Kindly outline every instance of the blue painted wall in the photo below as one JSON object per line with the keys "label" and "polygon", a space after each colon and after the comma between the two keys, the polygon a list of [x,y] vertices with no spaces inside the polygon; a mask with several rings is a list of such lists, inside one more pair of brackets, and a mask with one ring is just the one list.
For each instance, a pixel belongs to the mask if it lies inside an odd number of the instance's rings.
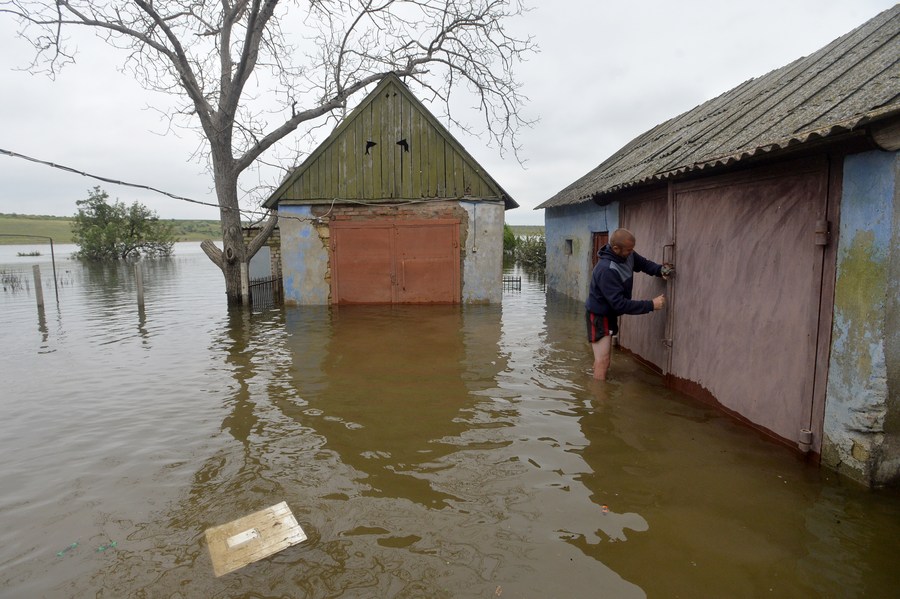
{"label": "blue painted wall", "polygon": [[310,206],[279,205],[279,226],[281,233],[282,261],[282,273],[285,297],[284,302],[289,305],[323,305],[329,303],[330,293],[329,263],[327,243],[328,239],[328,226],[323,224],[317,227],[312,217]]}
{"label": "blue painted wall", "polygon": [[827,386],[822,457],[823,463],[863,483],[876,486],[900,479],[900,445],[897,441],[900,425],[898,409],[900,386],[900,207],[897,181],[900,158],[897,152],[872,151],[847,157],[844,166],[843,190],[841,202],[831,349]]}
{"label": "blue painted wall", "polygon": [[[571,297],[582,301],[586,300],[592,267],[592,237],[594,232],[613,231],[619,226],[619,205],[616,201],[602,208],[591,201],[576,205],[545,209],[545,235],[547,250],[546,282],[548,288]],[[567,239],[572,239],[572,253],[568,253]]]}

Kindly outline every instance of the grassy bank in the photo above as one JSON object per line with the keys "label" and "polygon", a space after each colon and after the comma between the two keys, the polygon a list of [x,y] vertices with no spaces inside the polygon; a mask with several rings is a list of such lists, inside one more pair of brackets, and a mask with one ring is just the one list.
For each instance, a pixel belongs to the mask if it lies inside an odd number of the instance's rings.
{"label": "grassy bank", "polygon": [[[66,217],[12,214],[6,214],[0,213],[0,244],[34,244],[49,243],[48,240],[27,236],[52,237],[54,243],[72,243],[72,237],[71,226],[74,219]],[[221,230],[219,220],[178,220],[172,219],[173,228],[177,241],[200,241],[206,239],[221,240]]]}

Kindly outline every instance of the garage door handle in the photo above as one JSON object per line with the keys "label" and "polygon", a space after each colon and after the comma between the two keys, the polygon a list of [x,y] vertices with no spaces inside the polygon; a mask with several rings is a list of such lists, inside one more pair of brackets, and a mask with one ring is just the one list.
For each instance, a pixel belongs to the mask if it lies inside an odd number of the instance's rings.
{"label": "garage door handle", "polygon": [[[663,255],[662,260],[663,264],[674,264],[674,254],[675,244],[673,243],[663,245]],[[668,259],[667,256],[667,248],[668,250]]]}

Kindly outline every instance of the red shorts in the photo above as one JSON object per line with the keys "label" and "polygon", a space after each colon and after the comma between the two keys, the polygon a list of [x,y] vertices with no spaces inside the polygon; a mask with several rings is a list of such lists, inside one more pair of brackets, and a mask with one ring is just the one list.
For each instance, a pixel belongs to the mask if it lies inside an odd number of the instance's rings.
{"label": "red shorts", "polygon": [[606,336],[611,336],[616,335],[618,331],[617,322],[617,317],[613,316],[602,316],[586,310],[586,322],[588,341],[593,344]]}

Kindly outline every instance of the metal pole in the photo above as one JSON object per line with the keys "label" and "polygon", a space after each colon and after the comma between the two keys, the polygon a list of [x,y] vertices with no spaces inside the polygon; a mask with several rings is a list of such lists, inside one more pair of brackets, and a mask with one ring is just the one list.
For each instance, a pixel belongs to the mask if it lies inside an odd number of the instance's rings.
{"label": "metal pole", "polygon": [[30,237],[44,239],[50,240],[52,265],[53,270],[54,284],[56,292],[56,296],[57,304],[59,301],[58,292],[57,275],[55,263],[55,257],[52,237],[36,235],[20,234],[0,234],[0,237]]}

